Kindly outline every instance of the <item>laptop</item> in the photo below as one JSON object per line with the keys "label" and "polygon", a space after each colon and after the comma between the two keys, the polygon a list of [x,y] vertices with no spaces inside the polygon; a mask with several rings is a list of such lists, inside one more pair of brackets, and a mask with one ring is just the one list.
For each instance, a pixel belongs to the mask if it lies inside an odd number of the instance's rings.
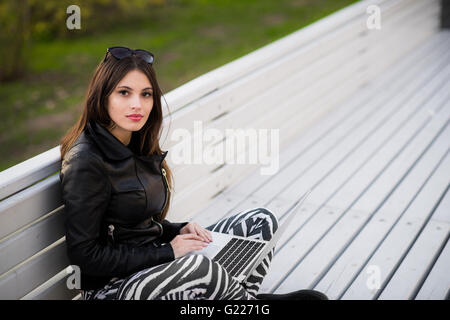
{"label": "laptop", "polygon": [[214,242],[209,243],[207,247],[203,248],[202,250],[190,252],[190,254],[202,254],[222,265],[232,277],[240,282],[244,282],[253,272],[274,247],[293,219],[300,206],[311,193],[312,189],[310,189],[299,198],[296,202],[283,223],[278,228],[272,237],[270,241],[250,239],[245,237],[216,232],[210,232]]}

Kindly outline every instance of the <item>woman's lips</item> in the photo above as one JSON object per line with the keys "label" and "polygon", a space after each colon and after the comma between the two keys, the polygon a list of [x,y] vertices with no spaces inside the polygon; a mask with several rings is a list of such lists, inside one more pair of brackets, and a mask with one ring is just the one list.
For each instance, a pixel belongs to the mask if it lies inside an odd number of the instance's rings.
{"label": "woman's lips", "polygon": [[129,119],[136,122],[141,120],[143,118],[140,116],[135,116],[137,117],[132,116],[128,116]]}

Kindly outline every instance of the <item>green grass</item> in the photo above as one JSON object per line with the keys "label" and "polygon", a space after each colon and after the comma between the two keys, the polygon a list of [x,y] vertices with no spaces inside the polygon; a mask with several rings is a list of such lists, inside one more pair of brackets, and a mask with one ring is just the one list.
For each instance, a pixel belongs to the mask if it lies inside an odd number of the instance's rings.
{"label": "green grass", "polygon": [[[85,90],[96,65],[102,60],[107,46],[120,45],[151,50],[155,55],[155,67],[162,90],[166,93],[188,81],[274,41],[318,20],[356,1],[352,0],[201,0],[171,0],[165,6],[130,17],[118,17],[113,21],[124,21],[108,28],[108,32],[103,32],[88,34],[71,39],[48,41],[35,41],[28,52],[30,74],[23,80],[0,85],[1,104],[0,113],[0,146],[3,152],[0,162],[0,171],[58,145],[61,137],[76,120],[81,111]],[[55,117],[46,124],[42,117],[62,114],[70,115],[65,117]]]}

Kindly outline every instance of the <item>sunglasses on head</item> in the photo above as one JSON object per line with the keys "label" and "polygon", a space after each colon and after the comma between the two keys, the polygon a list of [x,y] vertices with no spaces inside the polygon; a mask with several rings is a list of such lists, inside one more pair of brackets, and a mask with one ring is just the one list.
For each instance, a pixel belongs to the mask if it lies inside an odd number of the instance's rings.
{"label": "sunglasses on head", "polygon": [[142,59],[151,65],[152,65],[154,60],[154,56],[152,53],[145,50],[139,49],[133,50],[126,47],[117,46],[115,47],[111,47],[107,49],[104,60],[105,62],[108,52],[114,57],[119,60],[134,55]]}

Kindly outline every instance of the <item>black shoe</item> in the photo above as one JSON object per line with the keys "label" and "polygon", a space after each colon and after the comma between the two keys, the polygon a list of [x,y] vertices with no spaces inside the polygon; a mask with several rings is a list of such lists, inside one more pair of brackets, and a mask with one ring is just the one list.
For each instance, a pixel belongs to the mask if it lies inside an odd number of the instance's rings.
{"label": "black shoe", "polygon": [[258,294],[255,298],[262,300],[328,300],[328,297],[324,294],[318,291],[314,290],[300,290],[285,294]]}

